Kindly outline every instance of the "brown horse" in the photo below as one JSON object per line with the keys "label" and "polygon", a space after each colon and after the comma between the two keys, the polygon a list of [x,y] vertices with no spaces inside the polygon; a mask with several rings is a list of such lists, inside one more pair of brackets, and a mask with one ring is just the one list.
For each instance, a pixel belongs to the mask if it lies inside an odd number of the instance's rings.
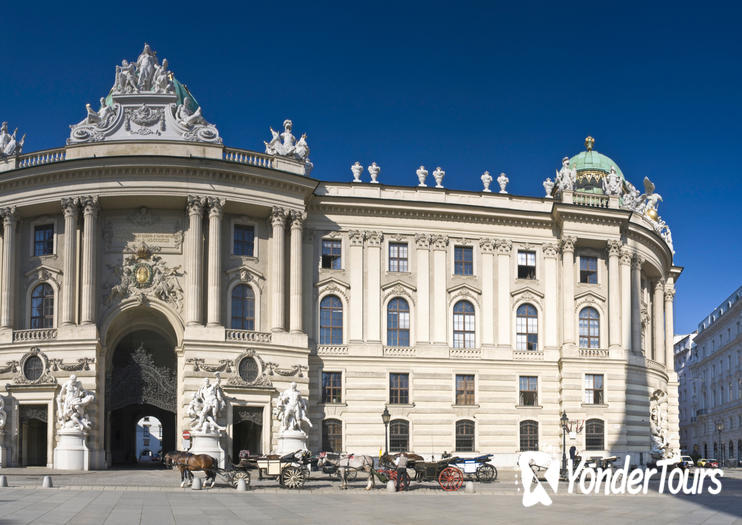
{"label": "brown horse", "polygon": [[179,469],[181,476],[181,485],[182,487],[192,481],[193,477],[192,473],[188,470],[181,467],[186,464],[188,456],[189,457],[193,455],[189,452],[183,451],[171,451],[163,456],[163,464],[169,468],[177,467]]}
{"label": "brown horse", "polygon": [[208,454],[188,454],[190,455],[180,457],[175,463],[181,473],[181,487],[185,486],[186,482],[186,475],[192,480],[193,476],[192,472],[197,471],[203,471],[206,475],[205,484],[211,480],[210,488],[214,486],[217,472],[221,470],[218,466],[218,461]]}

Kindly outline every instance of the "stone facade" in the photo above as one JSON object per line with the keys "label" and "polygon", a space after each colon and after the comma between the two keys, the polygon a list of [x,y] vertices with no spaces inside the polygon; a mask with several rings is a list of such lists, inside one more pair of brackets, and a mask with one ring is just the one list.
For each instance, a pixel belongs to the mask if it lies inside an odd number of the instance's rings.
{"label": "stone facade", "polygon": [[[0,281],[0,381],[4,381],[6,464],[51,464],[58,433],[56,395],[72,372],[96,398],[86,409],[93,426],[87,435],[91,469],[130,460],[135,423],[146,414],[162,419],[164,446],[174,448],[189,425],[187,406],[204,378],[219,377],[227,399],[222,446],[229,456],[243,448],[265,453],[275,448],[279,426],[271,414],[278,394],[295,381],[309,404],[309,448],[375,454],[384,447],[385,429],[380,416],[386,406],[391,414],[391,446],[429,455],[455,450],[463,454],[493,452],[497,463],[512,466],[520,449],[531,447],[560,455],[562,411],[572,420],[568,442],[591,456],[631,453],[633,462],[648,461],[652,446],[650,398],[659,391],[668,399],[661,432],[668,450],[678,448],[677,376],[673,370],[673,293],[681,268],[674,266],[670,231],[656,213],[657,196],[649,186],[640,207],[626,196],[585,190],[586,181],[618,174],[588,167],[562,169],[543,198],[443,189],[440,167],[435,187],[426,187],[419,169],[420,185],[405,187],[379,185],[379,167],[372,164],[375,184],[323,182],[307,177],[311,168],[305,136],[296,142],[289,125],[268,144],[270,155],[224,147],[214,126],[173,95],[147,92],[131,78],[116,76],[126,90],[74,128],[67,147],[0,159],[0,207],[3,220]],[[157,94],[167,115],[157,120],[135,109]],[[125,117],[134,110],[141,128],[126,127]]]}
{"label": "stone facade", "polygon": [[716,458],[728,466],[737,466],[742,459],[742,370],[740,363],[742,358],[742,288],[739,288],[698,324],[698,331],[677,341],[675,345],[675,364],[679,377],[681,447],[685,453],[707,458]]}

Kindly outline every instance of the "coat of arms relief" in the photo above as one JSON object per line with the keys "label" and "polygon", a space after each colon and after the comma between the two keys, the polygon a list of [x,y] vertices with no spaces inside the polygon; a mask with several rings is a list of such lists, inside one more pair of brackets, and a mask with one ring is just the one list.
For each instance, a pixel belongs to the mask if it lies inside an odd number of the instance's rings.
{"label": "coat of arms relief", "polygon": [[168,267],[162,257],[157,254],[159,248],[149,246],[142,240],[136,250],[125,258],[122,265],[107,265],[116,278],[113,282],[109,282],[104,285],[108,293],[104,300],[107,306],[130,297],[138,297],[142,303],[148,298],[156,298],[173,305],[178,312],[182,310],[184,293],[177,278],[184,276],[180,266]]}

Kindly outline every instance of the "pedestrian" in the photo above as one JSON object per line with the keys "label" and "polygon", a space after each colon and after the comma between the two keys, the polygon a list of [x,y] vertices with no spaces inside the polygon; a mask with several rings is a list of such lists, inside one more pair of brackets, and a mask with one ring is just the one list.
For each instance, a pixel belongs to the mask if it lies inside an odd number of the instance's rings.
{"label": "pedestrian", "polygon": [[400,453],[395,461],[396,470],[397,474],[396,487],[396,491],[399,491],[404,488],[405,484],[404,482],[407,477],[407,470],[408,458],[404,453]]}

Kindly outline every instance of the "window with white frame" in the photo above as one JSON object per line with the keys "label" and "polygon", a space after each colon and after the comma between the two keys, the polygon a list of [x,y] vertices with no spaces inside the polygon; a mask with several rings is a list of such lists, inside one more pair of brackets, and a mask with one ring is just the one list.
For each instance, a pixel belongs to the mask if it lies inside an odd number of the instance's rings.
{"label": "window with white frame", "polygon": [[325,269],[341,269],[341,240],[335,239],[323,239],[322,242],[321,267]]}
{"label": "window with white frame", "polygon": [[598,282],[597,257],[591,256],[580,256],[580,283],[597,284]]}
{"label": "window with white frame", "polygon": [[519,406],[538,406],[538,376],[519,376]]}
{"label": "window with white frame", "polygon": [[408,244],[399,242],[389,242],[389,272],[409,272],[408,257]]}
{"label": "window with white frame", "polygon": [[603,374],[585,374],[584,381],[584,404],[593,404],[600,405],[604,404],[604,378]]}
{"label": "window with white frame", "polygon": [[517,255],[518,259],[518,279],[536,279],[536,253],[532,251],[519,250]]}
{"label": "window with white frame", "polygon": [[34,256],[39,256],[54,254],[54,225],[52,224],[34,225]]}
{"label": "window with white frame", "polygon": [[33,289],[31,299],[31,314],[30,318],[31,324],[30,329],[52,328],[54,321],[54,292],[51,286],[47,283],[41,283]]}
{"label": "window with white frame", "polygon": [[255,240],[255,229],[253,225],[238,224],[234,224],[233,231],[233,251],[234,255],[253,257],[255,252],[254,248]]}
{"label": "window with white frame", "polygon": [[587,307],[581,310],[579,314],[579,324],[580,346],[582,348],[599,348],[600,344],[600,317],[598,312],[595,308]]}
{"label": "window with white frame", "polygon": [[475,311],[473,306],[469,301],[463,300],[456,303],[453,310],[453,348],[473,348],[476,346],[475,339]]}
{"label": "window with white frame", "polygon": [[469,246],[454,246],[454,274],[459,275],[473,275],[473,248]]}
{"label": "window with white frame", "polygon": [[389,301],[387,308],[387,346],[393,346],[406,347],[410,346],[410,312],[409,305],[405,299],[401,298],[395,298]]}
{"label": "window with white frame", "polygon": [[536,308],[530,304],[524,304],[519,306],[516,312],[516,350],[532,350],[534,351],[538,349],[538,317]]}

